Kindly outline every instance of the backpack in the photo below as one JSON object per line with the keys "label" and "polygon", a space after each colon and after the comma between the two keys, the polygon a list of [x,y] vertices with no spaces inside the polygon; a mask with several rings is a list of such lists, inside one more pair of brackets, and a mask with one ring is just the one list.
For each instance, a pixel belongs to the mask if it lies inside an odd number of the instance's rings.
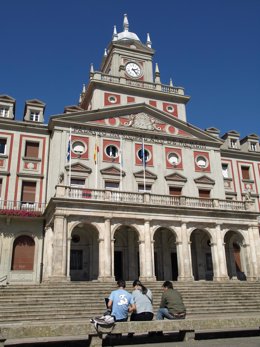
{"label": "backpack", "polygon": [[90,322],[94,324],[96,330],[99,331],[98,329],[99,327],[104,328],[112,328],[110,332],[112,331],[115,324],[115,317],[110,314],[105,314],[102,316],[100,316],[90,319]]}

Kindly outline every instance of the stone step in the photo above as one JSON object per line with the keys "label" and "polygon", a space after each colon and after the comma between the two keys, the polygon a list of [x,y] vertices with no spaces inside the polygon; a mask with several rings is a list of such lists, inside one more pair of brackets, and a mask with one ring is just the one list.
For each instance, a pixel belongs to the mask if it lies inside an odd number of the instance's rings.
{"label": "stone step", "polygon": [[[51,319],[60,320],[76,319],[80,318],[84,319],[100,315],[105,311],[105,305],[103,299],[109,295],[111,291],[116,288],[115,282],[104,283],[98,282],[71,282],[67,283],[52,283],[37,285],[14,285],[4,288],[0,288],[0,322],[39,321],[47,321]],[[260,311],[260,282],[228,282],[223,283],[207,282],[193,282],[187,283],[180,282],[174,283],[174,287],[178,289],[182,294],[187,310],[188,316],[197,317],[223,315],[241,315],[245,312],[255,314]],[[158,309],[162,291],[161,287],[163,282],[148,282],[144,284],[152,290],[154,299],[154,313]],[[132,292],[132,282],[127,282],[127,290]]]}

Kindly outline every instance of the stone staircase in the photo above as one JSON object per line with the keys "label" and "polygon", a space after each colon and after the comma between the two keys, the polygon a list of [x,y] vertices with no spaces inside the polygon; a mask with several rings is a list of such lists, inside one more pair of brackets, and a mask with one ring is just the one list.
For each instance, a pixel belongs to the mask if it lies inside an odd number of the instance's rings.
{"label": "stone staircase", "polygon": [[[101,315],[105,310],[105,305],[104,298],[108,296],[110,292],[116,288],[115,282],[106,283],[96,282],[71,282],[67,283],[52,283],[36,285],[11,285],[0,289],[0,323],[37,322],[42,322],[66,320],[74,320],[87,319],[97,315]],[[235,282],[228,282],[219,283],[211,282],[191,282],[187,283],[179,282],[174,282],[174,287],[181,292],[187,309],[187,317],[196,318],[230,316],[230,317],[259,315],[260,309],[260,282]],[[154,313],[158,309],[162,291],[161,288],[163,282],[144,283],[145,285],[152,290],[154,299]],[[127,290],[132,291],[132,282],[127,282]]]}

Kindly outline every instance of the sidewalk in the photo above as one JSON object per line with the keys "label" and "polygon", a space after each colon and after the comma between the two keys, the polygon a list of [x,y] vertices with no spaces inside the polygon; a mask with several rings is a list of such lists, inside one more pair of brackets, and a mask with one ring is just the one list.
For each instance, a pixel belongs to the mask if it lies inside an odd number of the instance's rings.
{"label": "sidewalk", "polygon": [[247,337],[239,338],[219,339],[199,340],[187,342],[170,342],[150,344],[127,345],[124,345],[124,347],[143,347],[147,346],[152,347],[260,347],[260,336],[256,337]]}

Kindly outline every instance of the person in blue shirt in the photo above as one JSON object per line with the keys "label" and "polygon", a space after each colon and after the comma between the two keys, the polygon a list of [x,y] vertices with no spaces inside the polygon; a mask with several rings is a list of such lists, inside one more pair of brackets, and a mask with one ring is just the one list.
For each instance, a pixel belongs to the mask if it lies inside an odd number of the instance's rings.
{"label": "person in blue shirt", "polygon": [[108,309],[112,309],[111,315],[115,317],[116,322],[123,322],[127,321],[128,317],[128,312],[132,311],[133,300],[132,296],[129,292],[125,290],[126,284],[124,280],[118,280],[117,283],[118,289],[111,292],[108,303]]}

